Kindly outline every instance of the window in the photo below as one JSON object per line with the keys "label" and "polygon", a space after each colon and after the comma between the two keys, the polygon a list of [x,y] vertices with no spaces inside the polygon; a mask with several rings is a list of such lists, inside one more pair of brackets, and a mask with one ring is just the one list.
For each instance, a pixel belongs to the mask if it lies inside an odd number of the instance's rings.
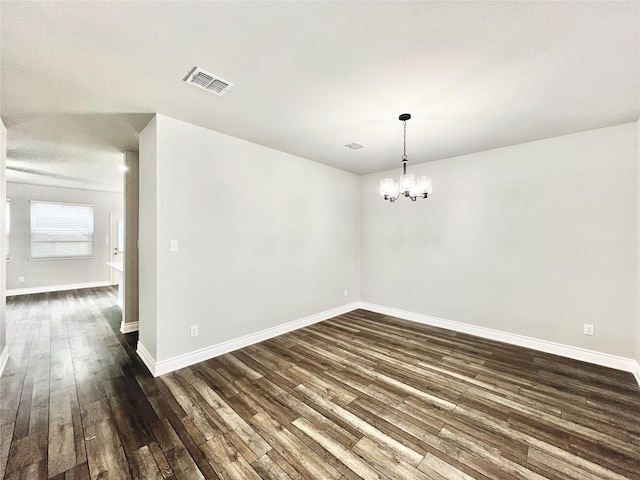
{"label": "window", "polygon": [[89,257],[93,255],[93,230],[94,222],[92,205],[81,205],[35,201],[31,201],[31,259],[52,258],[66,258]]}
{"label": "window", "polygon": [[8,260],[10,259],[10,224],[11,226],[10,217],[10,200],[7,199],[5,209],[5,259]]}

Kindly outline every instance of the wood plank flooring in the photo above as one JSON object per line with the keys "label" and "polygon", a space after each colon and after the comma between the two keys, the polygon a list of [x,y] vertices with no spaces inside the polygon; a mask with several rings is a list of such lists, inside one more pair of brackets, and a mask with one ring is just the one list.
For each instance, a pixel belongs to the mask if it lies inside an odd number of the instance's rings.
{"label": "wood plank flooring", "polygon": [[154,379],[134,354],[136,334],[119,334],[120,314],[113,289],[105,288],[8,298],[8,334],[11,358],[0,380],[0,478],[11,479],[317,479],[640,479],[640,390],[629,374],[359,310]]}

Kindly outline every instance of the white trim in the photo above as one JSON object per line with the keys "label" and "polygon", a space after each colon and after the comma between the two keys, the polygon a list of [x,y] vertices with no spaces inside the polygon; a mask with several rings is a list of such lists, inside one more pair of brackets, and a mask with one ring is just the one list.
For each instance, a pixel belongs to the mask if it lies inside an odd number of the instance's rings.
{"label": "white trim", "polygon": [[110,286],[112,285],[110,281],[99,281],[95,282],[91,282],[72,284],[65,284],[49,286],[30,287],[26,288],[8,289],[6,292],[6,296],[13,296],[31,294],[52,292],[90,288],[94,288]]}
{"label": "white trim", "polygon": [[5,345],[3,349],[0,353],[0,376],[1,376],[8,361],[9,355],[9,350],[8,345]]}
{"label": "white trim", "polygon": [[154,376],[159,376],[215,357],[281,335],[354,310],[360,307],[359,302],[355,302],[312,315],[238,338],[161,361],[155,361],[144,347],[139,342],[137,352],[142,360]]}
{"label": "white trim", "polygon": [[636,361],[633,369],[632,372],[639,386],[640,386],[640,364]]}
{"label": "white trim", "polygon": [[124,320],[121,323],[120,332],[124,334],[134,332],[139,330],[139,322],[133,322],[125,323]]}
{"label": "white trim", "polygon": [[156,363],[153,357],[143,345],[138,340],[136,352],[142,361],[147,367],[153,376],[157,376],[156,372]]}
{"label": "white trim", "polygon": [[78,260],[82,260],[93,259],[96,257],[93,255],[86,256],[69,256],[47,257],[28,257],[29,262],[52,261],[59,261]]}
{"label": "white trim", "polygon": [[364,302],[359,302],[359,308],[419,323],[443,328],[476,336],[532,349],[590,363],[633,373],[640,387],[640,368],[637,361],[632,359],[561,344],[487,328],[444,319]]}

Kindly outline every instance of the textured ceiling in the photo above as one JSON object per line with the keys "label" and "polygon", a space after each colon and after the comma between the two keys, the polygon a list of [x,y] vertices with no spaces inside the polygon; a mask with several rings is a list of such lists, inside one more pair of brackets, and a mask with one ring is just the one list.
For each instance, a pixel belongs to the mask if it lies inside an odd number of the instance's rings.
{"label": "textured ceiling", "polygon": [[[137,135],[154,111],[250,141],[359,174],[399,167],[402,150],[402,125],[396,117],[405,111],[414,114],[408,125],[408,162],[418,163],[636,120],[640,111],[640,2],[153,2],[1,2],[1,88],[0,113],[8,129],[8,180],[119,190],[122,176],[116,171],[123,150],[137,150]],[[221,98],[181,81],[195,65],[236,84]],[[355,140],[368,148],[352,152],[341,145]]]}

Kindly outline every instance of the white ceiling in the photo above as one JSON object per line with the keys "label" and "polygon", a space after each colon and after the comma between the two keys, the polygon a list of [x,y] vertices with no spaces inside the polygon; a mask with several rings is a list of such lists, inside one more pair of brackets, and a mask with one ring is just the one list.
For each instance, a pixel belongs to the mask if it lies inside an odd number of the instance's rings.
{"label": "white ceiling", "polygon": [[[640,1],[625,2],[146,2],[1,2],[1,88],[0,113],[8,129],[8,180],[114,190],[120,189],[121,177],[116,168],[123,150],[137,150],[137,135],[155,111],[163,114],[361,175],[400,166],[402,150],[402,124],[396,119],[401,112],[413,113],[407,127],[409,165],[636,120],[640,111]],[[236,84],[221,98],[181,81],[195,65]],[[354,140],[368,146],[353,152],[342,146]]]}

